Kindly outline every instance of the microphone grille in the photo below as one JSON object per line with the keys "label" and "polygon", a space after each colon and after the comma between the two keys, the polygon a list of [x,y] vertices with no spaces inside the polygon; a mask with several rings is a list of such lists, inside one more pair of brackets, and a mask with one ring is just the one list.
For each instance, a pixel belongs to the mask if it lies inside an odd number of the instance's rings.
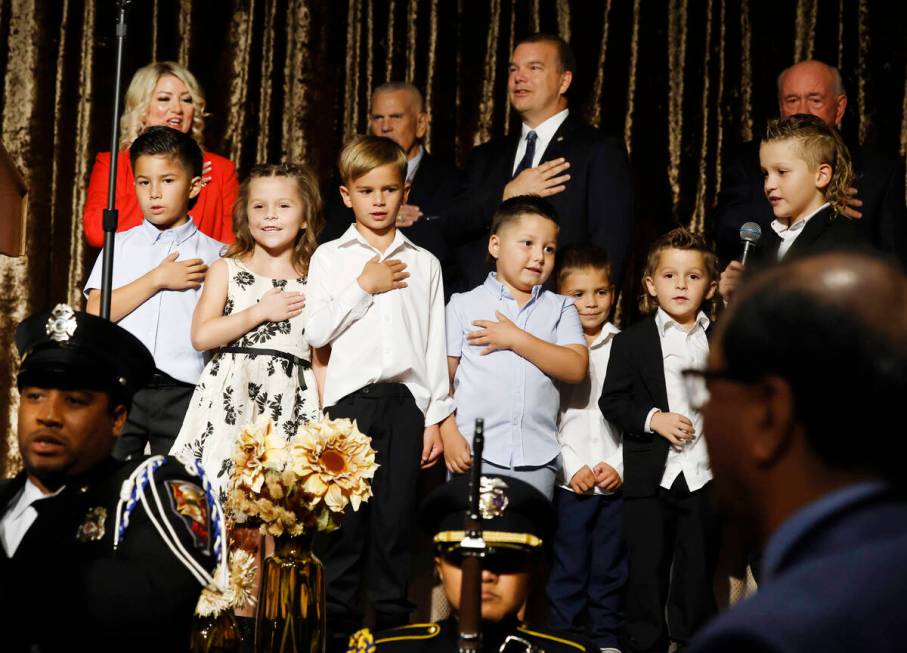
{"label": "microphone grille", "polygon": [[740,228],[739,235],[740,239],[745,242],[755,243],[760,239],[762,231],[760,225],[754,222],[747,222]]}

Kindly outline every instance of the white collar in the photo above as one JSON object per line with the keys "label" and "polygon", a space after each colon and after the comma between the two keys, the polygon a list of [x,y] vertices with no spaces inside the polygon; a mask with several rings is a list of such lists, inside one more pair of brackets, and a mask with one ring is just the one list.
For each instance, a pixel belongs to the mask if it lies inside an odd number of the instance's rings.
{"label": "white collar", "polygon": [[538,125],[534,128],[529,127],[526,123],[522,123],[521,140],[525,140],[527,134],[531,131],[535,132],[539,141],[543,143],[548,143],[552,138],[562,124],[567,118],[569,114],[569,108],[564,110],[550,117]]}
{"label": "white collar", "polygon": [[780,236],[786,232],[794,233],[802,230],[810,219],[826,208],[831,205],[827,202],[806,216],[799,219],[789,226],[785,224],[777,219],[773,220],[771,224],[772,229]]}
{"label": "white collar", "polygon": [[62,486],[57,490],[49,494],[45,494],[41,489],[37,487],[30,478],[26,478],[25,484],[15,499],[10,504],[10,510],[8,514],[11,519],[17,519],[30,507],[37,501],[52,497],[60,493],[66,486]]}
{"label": "white collar", "polygon": [[355,221],[348,228],[338,240],[338,246],[342,247],[354,243],[360,244],[374,251],[379,254],[381,260],[383,260],[402,247],[408,246],[414,249],[420,249],[413,242],[404,235],[400,229],[396,229],[394,238],[392,242],[384,252],[380,252],[367,241],[357,228]]}
{"label": "white collar", "polygon": [[[680,325],[659,306],[655,316],[655,319],[659,334],[662,338],[667,332],[672,327],[682,331]],[[702,331],[705,332],[710,324],[710,320],[701,309],[697,316],[694,326],[686,333],[691,334],[697,326],[701,327]]]}
{"label": "white collar", "polygon": [[589,349],[595,349],[606,343],[617,334],[621,331],[613,324],[610,321],[603,324],[601,332],[596,337],[590,345]]}

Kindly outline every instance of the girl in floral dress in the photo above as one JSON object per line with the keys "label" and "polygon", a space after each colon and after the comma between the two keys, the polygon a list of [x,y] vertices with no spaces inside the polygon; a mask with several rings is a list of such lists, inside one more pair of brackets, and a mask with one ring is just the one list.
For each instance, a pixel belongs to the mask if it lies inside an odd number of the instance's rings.
{"label": "girl in floral dress", "polygon": [[237,239],[224,256],[210,267],[192,322],[192,343],[197,350],[215,350],[196,388],[185,419],[171,453],[179,457],[199,458],[221,500],[225,501],[237,440],[242,428],[265,414],[273,420],[276,432],[289,439],[303,422],[320,419],[317,375],[324,367],[313,369],[311,352],[303,337],[305,274],[322,225],[320,195],[315,175],[305,166],[289,164],[255,166],[241,187],[233,212],[233,228]]}

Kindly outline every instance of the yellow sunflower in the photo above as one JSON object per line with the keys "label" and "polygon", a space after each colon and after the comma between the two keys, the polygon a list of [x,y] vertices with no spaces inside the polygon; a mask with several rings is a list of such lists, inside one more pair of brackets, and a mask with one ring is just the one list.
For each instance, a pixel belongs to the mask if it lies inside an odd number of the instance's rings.
{"label": "yellow sunflower", "polygon": [[319,422],[306,424],[289,442],[289,467],[299,476],[304,492],[312,496],[312,507],[322,501],[332,512],[341,512],[350,504],[354,511],[371,496],[371,481],[378,466],[375,462],[375,452],[370,445],[371,439],[359,431],[355,423],[347,419],[333,420],[326,418]]}
{"label": "yellow sunflower", "polygon": [[286,440],[275,432],[273,422],[266,416],[260,416],[254,423],[243,428],[239,437],[234,461],[233,482],[248,487],[255,493],[259,493],[265,480],[265,470],[282,471],[287,461]]}

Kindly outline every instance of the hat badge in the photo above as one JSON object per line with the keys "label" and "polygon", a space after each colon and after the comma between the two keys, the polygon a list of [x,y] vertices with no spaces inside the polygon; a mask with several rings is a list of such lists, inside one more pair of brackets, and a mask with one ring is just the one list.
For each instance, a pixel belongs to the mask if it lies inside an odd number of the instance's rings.
{"label": "hat badge", "polygon": [[76,330],[77,326],[77,322],[75,314],[73,310],[69,305],[61,303],[55,306],[46,324],[46,334],[53,340],[57,342],[66,342],[72,337]]}
{"label": "hat badge", "polygon": [[480,481],[479,509],[483,519],[489,519],[500,517],[504,512],[509,504],[509,500],[505,492],[508,486],[504,481],[499,478],[492,478],[483,476]]}

